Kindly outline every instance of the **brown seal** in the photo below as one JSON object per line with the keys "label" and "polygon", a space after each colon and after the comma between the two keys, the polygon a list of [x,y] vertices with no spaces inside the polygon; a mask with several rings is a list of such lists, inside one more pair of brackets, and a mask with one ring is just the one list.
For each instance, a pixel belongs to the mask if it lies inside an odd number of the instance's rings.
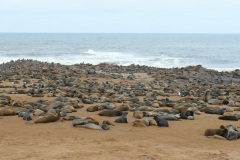
{"label": "brown seal", "polygon": [[89,119],[91,119],[93,121],[91,122],[97,125],[99,125],[99,122],[95,119],[91,117],[77,117],[77,119],[86,119],[84,120]]}
{"label": "brown seal", "polygon": [[0,116],[6,116],[15,115],[18,113],[16,111],[9,109],[2,109],[4,110],[0,110]]}
{"label": "brown seal", "polygon": [[124,111],[128,111],[129,110],[129,106],[125,104],[122,105],[116,108],[117,110]]}
{"label": "brown seal", "polygon": [[144,115],[143,112],[139,111],[135,111],[133,114],[134,117],[139,119],[143,118]]}
{"label": "brown seal", "polygon": [[116,110],[104,110],[100,112],[99,115],[102,116],[107,116],[111,117],[118,116],[122,116],[122,111]]}
{"label": "brown seal", "polygon": [[223,136],[224,130],[225,129],[207,129],[205,132],[205,136],[212,136],[216,135]]}
{"label": "brown seal", "polygon": [[56,115],[52,114],[50,114],[43,116],[39,117],[33,121],[35,122],[33,123],[43,123],[54,122],[59,120],[61,116],[59,110]]}
{"label": "brown seal", "polygon": [[147,127],[142,120],[136,120],[133,122],[133,126],[136,127]]}

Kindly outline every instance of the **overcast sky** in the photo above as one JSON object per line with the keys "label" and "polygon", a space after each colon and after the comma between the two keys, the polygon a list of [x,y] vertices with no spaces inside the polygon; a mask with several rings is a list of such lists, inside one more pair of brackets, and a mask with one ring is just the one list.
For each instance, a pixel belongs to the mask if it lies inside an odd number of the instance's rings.
{"label": "overcast sky", "polygon": [[240,0],[0,0],[0,32],[63,32],[92,33],[240,33]]}

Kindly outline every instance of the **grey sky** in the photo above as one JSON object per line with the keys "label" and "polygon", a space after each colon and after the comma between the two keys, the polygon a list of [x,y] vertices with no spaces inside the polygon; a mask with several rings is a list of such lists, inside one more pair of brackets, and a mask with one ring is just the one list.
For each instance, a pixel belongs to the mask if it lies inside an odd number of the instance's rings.
{"label": "grey sky", "polygon": [[58,32],[99,33],[140,33],[223,33],[240,33],[240,0],[0,0],[0,32]]}

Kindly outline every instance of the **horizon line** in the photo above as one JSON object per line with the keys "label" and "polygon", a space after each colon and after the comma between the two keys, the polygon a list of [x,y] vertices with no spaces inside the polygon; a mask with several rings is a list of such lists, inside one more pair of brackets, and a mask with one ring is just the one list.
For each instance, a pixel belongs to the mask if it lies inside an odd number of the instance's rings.
{"label": "horizon line", "polygon": [[180,33],[176,32],[170,33],[172,32],[168,33],[154,32],[0,32],[0,34],[240,34],[240,33],[210,33],[212,32],[206,33],[202,33],[194,32],[190,33],[186,32]]}

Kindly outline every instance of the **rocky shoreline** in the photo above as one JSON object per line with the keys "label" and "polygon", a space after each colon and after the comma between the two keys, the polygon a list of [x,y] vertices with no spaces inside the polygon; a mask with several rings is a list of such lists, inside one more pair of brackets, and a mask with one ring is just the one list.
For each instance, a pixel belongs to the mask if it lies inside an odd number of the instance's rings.
{"label": "rocky shoreline", "polygon": [[[149,128],[167,127],[172,128],[172,124],[177,123],[181,124],[183,121],[190,120],[198,121],[199,117],[204,116],[213,116],[221,125],[220,129],[208,130],[204,127],[200,136],[204,136],[234,140],[240,138],[239,132],[232,122],[240,120],[240,70],[228,72],[220,72],[204,68],[201,65],[167,69],[135,65],[127,66],[120,66],[104,63],[97,65],[86,64],[64,65],[53,63],[49,63],[32,60],[18,60],[5,63],[0,65],[0,116],[18,116],[27,121],[25,125],[37,123],[46,123],[50,122],[58,124],[72,122],[68,126],[74,128],[89,128],[99,130],[117,130],[118,126],[128,123],[133,128]],[[155,155],[150,155],[149,159],[163,158],[157,154]]]}

